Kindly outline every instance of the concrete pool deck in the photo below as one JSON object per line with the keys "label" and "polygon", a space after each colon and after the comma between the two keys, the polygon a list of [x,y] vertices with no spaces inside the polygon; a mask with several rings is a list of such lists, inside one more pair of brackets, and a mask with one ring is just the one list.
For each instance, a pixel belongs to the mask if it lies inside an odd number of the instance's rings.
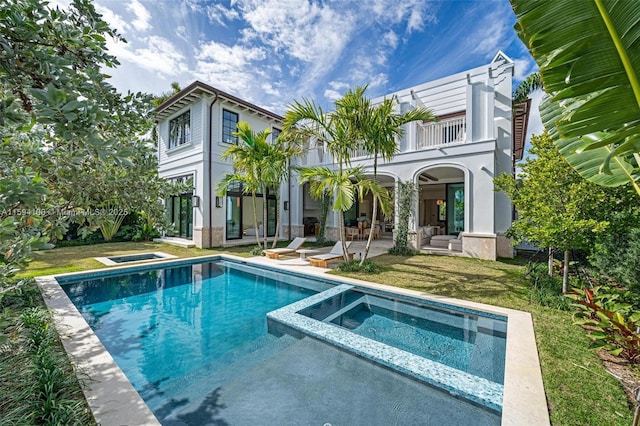
{"label": "concrete pool deck", "polygon": [[[143,267],[150,269],[166,266],[183,265],[195,261],[225,259],[250,265],[314,276],[341,283],[398,294],[414,298],[423,299],[486,312],[507,317],[507,332],[504,393],[502,404],[501,424],[506,426],[526,424],[550,425],[532,320],[529,313],[429,294],[337,276],[326,276],[327,269],[294,264],[257,257],[248,259],[229,255],[215,255],[179,260],[157,261]],[[56,277],[70,279],[107,272],[111,275],[139,269],[142,265],[138,264],[103,269],[35,278],[43,292],[46,304],[53,313],[55,323],[65,349],[83,377],[89,377],[84,390],[87,400],[97,422],[104,425],[143,425],[160,424],[157,420],[59,285]]]}

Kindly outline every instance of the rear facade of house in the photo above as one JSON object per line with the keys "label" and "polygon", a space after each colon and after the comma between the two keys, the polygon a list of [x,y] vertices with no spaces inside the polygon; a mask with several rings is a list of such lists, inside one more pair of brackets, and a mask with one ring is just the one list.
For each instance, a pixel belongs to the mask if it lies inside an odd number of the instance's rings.
{"label": "rear facade of house", "polygon": [[[490,64],[386,95],[396,100],[398,113],[417,107],[428,107],[440,118],[436,123],[415,122],[405,125],[404,135],[398,142],[398,154],[389,162],[378,161],[378,181],[396,195],[398,183],[413,182],[418,189],[410,224],[410,243],[417,248],[430,245],[449,236],[460,241],[453,249],[466,256],[488,259],[513,256],[513,249],[505,233],[512,221],[512,205],[504,193],[494,191],[493,178],[502,173],[512,173],[514,162],[522,156],[528,113],[528,103],[512,104],[513,62],[500,51]],[[192,180],[194,191],[166,200],[168,213],[175,226],[170,236],[192,241],[198,247],[224,246],[238,241],[255,239],[255,224],[251,197],[244,195],[239,185],[229,187],[226,197],[216,196],[216,189],[225,174],[233,171],[230,162],[220,160],[220,154],[237,140],[231,135],[238,121],[247,121],[255,131],[269,128],[274,139],[281,129],[282,117],[198,81],[168,100],[158,108],[158,150],[160,175],[167,179]],[[267,212],[266,229],[269,236],[277,234],[285,239],[316,234],[321,204],[309,196],[308,185],[300,185],[294,171],[290,179],[280,189],[280,205],[276,205],[276,197],[273,189],[266,194]],[[303,157],[294,160],[297,165],[333,167],[334,163],[324,144],[308,142]],[[352,226],[372,218],[372,199],[366,197],[345,214],[345,225]],[[378,212],[376,225],[383,238],[394,238],[398,219],[396,213],[386,217]],[[362,165],[371,177],[373,160],[363,152],[354,152],[352,165]],[[327,223],[327,238],[338,240],[338,214],[330,213]],[[262,215],[264,199],[261,193],[258,198],[258,231],[261,236],[265,226]],[[280,214],[280,227],[276,230],[276,216]],[[374,104],[384,98],[373,99]]]}

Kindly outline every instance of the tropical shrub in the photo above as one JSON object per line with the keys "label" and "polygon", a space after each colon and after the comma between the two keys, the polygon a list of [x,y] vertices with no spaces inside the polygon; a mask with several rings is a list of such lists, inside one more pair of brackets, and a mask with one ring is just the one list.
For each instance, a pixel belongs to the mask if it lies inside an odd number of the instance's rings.
{"label": "tropical shrub", "polygon": [[343,262],[336,266],[336,270],[342,272],[358,272],[362,273],[373,274],[381,272],[381,267],[375,263],[369,260],[365,260],[362,264],[358,262]]}
{"label": "tropical shrub", "polygon": [[259,246],[256,246],[250,250],[249,254],[253,255],[254,256],[262,256],[264,255],[264,251],[263,247]]}
{"label": "tropical shrub", "polygon": [[610,224],[607,231],[598,236],[595,249],[588,259],[597,272],[635,291],[640,290],[640,230],[637,226],[640,216],[640,212],[634,210],[620,213],[613,216],[610,220]]}
{"label": "tropical shrub", "polygon": [[546,263],[531,262],[527,267],[525,275],[531,285],[528,290],[531,304],[536,304],[562,310],[569,310],[571,307],[571,301],[566,296],[562,294],[562,278],[555,276],[549,276]]}
{"label": "tropical shrub", "polygon": [[566,296],[574,301],[578,311],[574,316],[574,323],[589,328],[588,336],[592,339],[592,347],[605,349],[615,356],[621,356],[631,363],[640,363],[640,335],[637,330],[640,325],[640,311],[634,309],[632,304],[625,302],[621,292],[609,287],[596,287],[592,289],[588,288],[576,289]]}

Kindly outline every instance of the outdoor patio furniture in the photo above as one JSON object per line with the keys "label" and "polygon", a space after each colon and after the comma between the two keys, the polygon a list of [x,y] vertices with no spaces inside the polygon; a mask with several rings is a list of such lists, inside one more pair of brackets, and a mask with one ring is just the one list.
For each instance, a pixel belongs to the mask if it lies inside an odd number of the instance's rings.
{"label": "outdoor patio furniture", "polygon": [[376,225],[372,228],[368,228],[364,230],[364,237],[367,238],[369,237],[369,233],[373,232],[373,238],[376,239],[380,238],[380,225]]}
{"label": "outdoor patio furniture", "polygon": [[[315,255],[307,258],[309,261],[311,266],[323,267],[326,268],[328,261],[333,260],[344,257],[343,252],[342,246],[342,242],[338,241],[333,247],[329,253],[325,254]],[[347,251],[352,243],[350,240],[345,243]],[[354,253],[347,253],[352,261]]]}
{"label": "outdoor patio furniture", "polygon": [[430,246],[434,247],[438,247],[448,249],[449,247],[449,242],[458,238],[456,235],[434,235],[433,237],[432,235],[430,242]]}
{"label": "outdoor patio furniture", "polygon": [[345,237],[353,242],[354,238],[360,239],[360,232],[358,228],[352,227],[346,227],[345,230]]}
{"label": "outdoor patio furniture", "polygon": [[457,238],[449,240],[449,242],[448,247],[449,251],[454,251],[461,252],[462,250],[462,233],[460,233]]}
{"label": "outdoor patio furniture", "polygon": [[283,254],[287,254],[296,252],[302,245],[306,240],[306,238],[301,237],[297,237],[291,241],[287,247],[281,248],[270,249],[264,250],[266,256],[270,259],[279,259],[279,256]]}
{"label": "outdoor patio furniture", "polygon": [[[248,236],[256,236],[256,231],[255,226],[250,226],[245,230],[245,234]],[[261,223],[258,227],[258,236],[263,236],[263,226]]]}

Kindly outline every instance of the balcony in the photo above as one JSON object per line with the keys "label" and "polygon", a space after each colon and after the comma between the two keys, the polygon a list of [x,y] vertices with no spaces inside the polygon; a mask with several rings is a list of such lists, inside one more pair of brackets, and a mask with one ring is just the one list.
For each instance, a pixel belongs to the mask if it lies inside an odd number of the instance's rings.
{"label": "balcony", "polygon": [[417,140],[416,148],[419,150],[430,148],[457,142],[466,142],[466,117],[462,116],[448,119],[433,123],[418,125],[416,134]]}
{"label": "balcony", "polygon": [[[415,146],[411,143],[400,143],[400,152],[419,151],[455,143],[462,143],[471,142],[467,140],[467,125],[465,116],[459,116],[432,123],[420,124],[412,124],[409,126],[415,126],[415,133],[408,130],[405,134],[404,138],[415,138]],[[312,146],[307,145],[305,148],[306,154],[300,160],[300,165],[307,166],[325,164],[331,164],[333,161],[332,157],[325,149],[324,145],[319,144]],[[372,158],[372,155],[367,153],[362,147],[352,151],[350,155],[351,159],[357,159],[362,160],[368,158]],[[413,145],[416,148],[408,148]]]}

